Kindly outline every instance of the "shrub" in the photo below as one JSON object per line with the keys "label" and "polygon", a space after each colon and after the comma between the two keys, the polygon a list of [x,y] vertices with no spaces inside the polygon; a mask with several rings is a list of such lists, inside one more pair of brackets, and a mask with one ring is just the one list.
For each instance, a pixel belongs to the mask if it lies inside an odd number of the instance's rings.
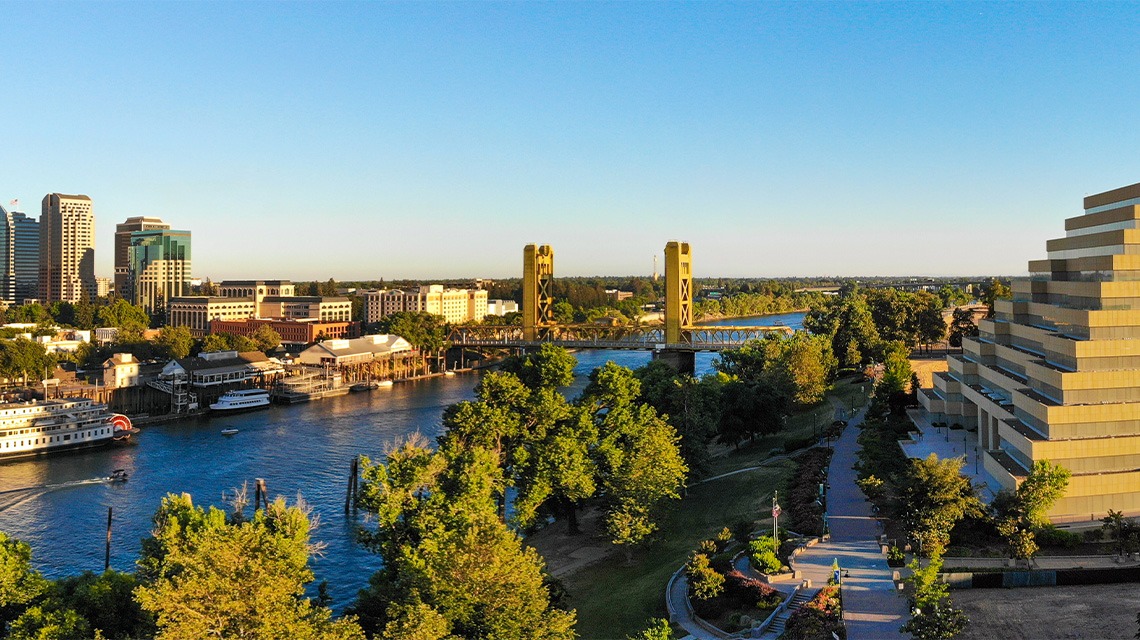
{"label": "shrub", "polygon": [[700,541],[697,548],[697,552],[711,556],[716,554],[718,551],[717,545],[715,541],[710,539]]}
{"label": "shrub", "polygon": [[725,599],[735,608],[753,607],[764,610],[777,608],[783,599],[783,595],[772,587],[760,581],[746,576],[739,571],[733,570],[725,575],[724,590]]}
{"label": "shrub", "polygon": [[724,551],[732,540],[733,538],[733,532],[727,527],[725,527],[716,535],[715,540],[718,553]]}
{"label": "shrub", "polygon": [[753,567],[758,571],[768,574],[774,574],[780,571],[782,564],[777,554],[777,545],[775,540],[769,536],[762,536],[750,542],[749,557]]}
{"label": "shrub", "polygon": [[708,556],[698,553],[693,556],[686,568],[686,572],[689,582],[690,595],[699,600],[706,600],[718,596],[723,590],[724,576],[716,572],[710,565]]}
{"label": "shrub", "polygon": [[1087,530],[1083,532],[1083,537],[1086,542],[1099,542],[1103,540],[1104,536],[1104,531],[1101,529],[1095,529],[1091,530]]}
{"label": "shrub", "polygon": [[1056,528],[1054,525],[1048,525],[1039,529],[1036,533],[1038,543],[1042,546],[1062,547],[1066,549],[1074,549],[1081,544],[1083,537],[1079,534]]}
{"label": "shrub", "polygon": [[750,521],[739,521],[732,526],[732,534],[735,539],[742,544],[747,544],[751,538],[751,533],[754,529],[755,522]]}
{"label": "shrub", "polygon": [[791,615],[788,619],[782,639],[787,640],[815,640],[821,638],[831,638],[833,633],[842,638],[847,637],[840,615],[838,593],[838,587],[831,586],[821,589],[817,596]]}
{"label": "shrub", "polygon": [[733,553],[725,552],[710,557],[710,566],[716,571],[723,574],[733,570],[732,562],[734,554]]}
{"label": "shrub", "polygon": [[900,549],[897,545],[893,545],[888,549],[887,558],[888,566],[893,567],[901,567],[905,565],[905,555],[902,549]]}
{"label": "shrub", "polygon": [[875,500],[882,496],[884,492],[884,481],[872,474],[865,478],[856,480],[856,483],[865,495],[870,499]]}

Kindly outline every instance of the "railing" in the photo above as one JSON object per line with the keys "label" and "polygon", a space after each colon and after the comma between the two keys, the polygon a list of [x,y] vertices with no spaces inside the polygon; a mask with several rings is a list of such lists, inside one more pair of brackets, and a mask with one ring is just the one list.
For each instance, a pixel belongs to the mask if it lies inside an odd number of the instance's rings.
{"label": "railing", "polygon": [[722,326],[692,327],[682,330],[681,342],[677,344],[666,344],[664,327],[659,325],[647,326],[561,325],[537,328],[536,340],[525,340],[522,326],[500,326],[478,325],[453,329],[448,339],[454,345],[477,346],[525,347],[551,343],[573,348],[648,349],[672,348],[677,349],[716,351],[739,347],[749,341],[760,339],[771,333],[792,333],[792,328],[785,326]]}

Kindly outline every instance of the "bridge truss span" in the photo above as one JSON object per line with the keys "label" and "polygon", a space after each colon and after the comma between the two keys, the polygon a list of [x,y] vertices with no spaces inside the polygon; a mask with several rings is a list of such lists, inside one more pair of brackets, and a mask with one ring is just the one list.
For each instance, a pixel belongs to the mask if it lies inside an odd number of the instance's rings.
{"label": "bridge truss span", "polygon": [[758,340],[771,333],[792,333],[788,326],[697,326],[683,329],[679,343],[667,344],[664,325],[634,326],[574,325],[558,325],[539,328],[533,339],[528,339],[522,326],[475,325],[454,328],[448,338],[452,345],[468,347],[498,347],[509,348],[534,347],[549,343],[570,348],[579,348],[651,350],[714,351],[737,348],[752,340]]}

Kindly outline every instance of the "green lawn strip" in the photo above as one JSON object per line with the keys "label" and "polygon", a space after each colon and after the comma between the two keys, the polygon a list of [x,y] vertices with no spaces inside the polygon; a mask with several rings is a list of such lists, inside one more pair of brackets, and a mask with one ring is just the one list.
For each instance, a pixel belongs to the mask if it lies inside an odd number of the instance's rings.
{"label": "green lawn strip", "polygon": [[586,568],[565,579],[564,583],[571,596],[571,604],[578,612],[577,634],[584,639],[619,639],[640,631],[650,617],[666,617],[664,594],[670,575],[687,560],[688,555],[700,540],[710,538],[723,527],[741,520],[754,520],[764,517],[770,507],[768,501],[774,489],[782,489],[792,474],[794,463],[786,460],[774,463],[771,467],[722,479],[693,487],[684,499],[663,516],[654,542],[634,554],[634,564],[626,566],[623,554],[614,555],[612,560]]}

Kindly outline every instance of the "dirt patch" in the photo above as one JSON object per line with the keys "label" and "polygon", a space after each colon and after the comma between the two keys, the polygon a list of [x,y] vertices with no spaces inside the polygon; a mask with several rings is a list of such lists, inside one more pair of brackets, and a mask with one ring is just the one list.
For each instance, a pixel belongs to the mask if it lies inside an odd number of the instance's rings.
{"label": "dirt patch", "polygon": [[912,357],[910,360],[911,369],[918,375],[921,387],[928,388],[933,386],[932,377],[934,373],[939,372],[947,371],[948,367],[945,355],[937,357]]}
{"label": "dirt patch", "polygon": [[1135,584],[1098,585],[1009,589],[977,589],[952,591],[951,596],[956,606],[964,610],[971,621],[965,632],[958,636],[958,640],[990,640],[996,638],[1005,640],[1074,639],[1104,640],[1113,639],[1132,639],[1137,631],[1136,615],[1140,608],[1140,592]]}
{"label": "dirt patch", "polygon": [[579,513],[579,525],[582,533],[577,535],[569,535],[567,524],[563,521],[558,521],[526,537],[525,543],[537,550],[546,562],[548,574],[556,578],[563,578],[597,562],[604,560],[618,551],[617,547],[608,541],[601,526],[601,512],[596,509],[586,509]]}

